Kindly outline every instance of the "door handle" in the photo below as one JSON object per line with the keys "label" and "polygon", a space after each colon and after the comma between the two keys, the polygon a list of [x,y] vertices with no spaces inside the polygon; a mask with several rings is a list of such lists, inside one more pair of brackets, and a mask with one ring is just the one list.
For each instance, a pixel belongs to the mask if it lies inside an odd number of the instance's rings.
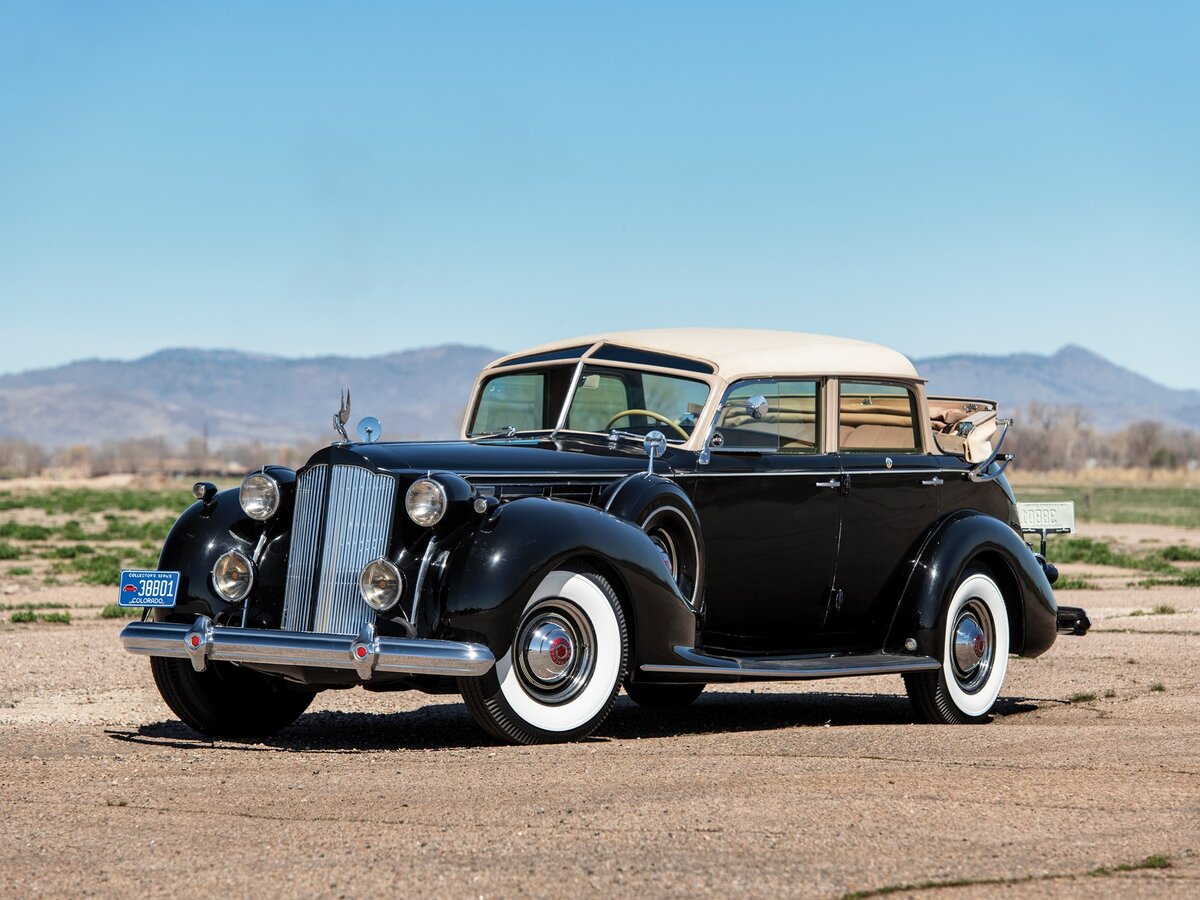
{"label": "door handle", "polygon": [[940,486],[944,483],[941,477],[936,476],[932,478],[921,482],[925,486]]}
{"label": "door handle", "polygon": [[842,480],[834,478],[828,481],[815,483],[815,487],[822,488],[839,489],[842,485]]}

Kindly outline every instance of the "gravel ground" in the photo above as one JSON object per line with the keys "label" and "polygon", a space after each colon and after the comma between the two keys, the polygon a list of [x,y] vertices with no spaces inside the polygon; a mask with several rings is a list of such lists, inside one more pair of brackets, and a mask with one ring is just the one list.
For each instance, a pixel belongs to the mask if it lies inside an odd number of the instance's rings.
{"label": "gravel ground", "polygon": [[[70,603],[74,624],[0,625],[0,897],[52,894],[341,896],[345,895],[558,896],[570,892],[652,895],[763,893],[829,897],[908,885],[913,896],[1200,896],[1200,590],[1176,587],[1107,589],[1064,593],[1063,603],[1088,606],[1096,628],[1084,639],[1062,638],[1041,660],[1013,660],[994,722],[978,728],[914,726],[899,677],[713,688],[685,712],[642,712],[623,696],[600,734],[581,744],[532,748],[501,748],[482,736],[457,698],[341,691],[322,694],[308,714],[269,742],[249,745],[203,740],[173,718],[153,688],[146,660],[125,655],[116,641],[122,623],[98,618],[113,589],[57,588],[3,598]],[[1170,867],[1114,870],[1164,855]],[[1174,615],[1128,615],[1158,604],[1176,607]]]}

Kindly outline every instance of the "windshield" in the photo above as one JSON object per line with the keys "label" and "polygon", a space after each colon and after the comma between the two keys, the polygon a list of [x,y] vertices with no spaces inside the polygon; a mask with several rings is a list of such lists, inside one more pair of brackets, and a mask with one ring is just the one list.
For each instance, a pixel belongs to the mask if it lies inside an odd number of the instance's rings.
{"label": "windshield", "polygon": [[[607,433],[614,429],[643,435],[653,430],[662,430],[669,442],[682,443],[690,436],[710,391],[707,382],[678,376],[617,367],[585,366],[572,396],[563,427],[564,431]],[[493,376],[484,383],[468,435],[476,437],[491,434],[553,430],[558,423],[576,367],[561,365]]]}

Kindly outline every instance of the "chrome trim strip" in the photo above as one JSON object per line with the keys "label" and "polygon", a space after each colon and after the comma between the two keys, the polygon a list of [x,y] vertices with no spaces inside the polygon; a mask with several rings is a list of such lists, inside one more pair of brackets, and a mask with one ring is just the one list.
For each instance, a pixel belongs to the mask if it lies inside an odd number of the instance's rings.
{"label": "chrome trim strip", "polygon": [[[567,390],[564,403],[555,426],[549,434],[549,439],[553,440],[565,425],[569,410],[579,383],[585,363],[584,358],[580,358],[576,366]],[[592,346],[591,350],[595,350],[595,345]]]}
{"label": "chrome trim strip", "polygon": [[413,599],[409,620],[415,630],[419,627],[417,616],[421,597],[428,570],[437,547],[437,542],[431,535],[419,565],[418,572],[414,585],[413,594]]}
{"label": "chrome trim strip", "polygon": [[[132,654],[176,658],[189,658],[199,670],[209,660],[257,665],[315,667],[358,671],[364,681],[370,672],[382,672],[474,677],[486,674],[495,664],[494,656],[486,646],[472,643],[373,636],[370,629],[362,629],[358,635],[339,635],[212,626],[205,617],[199,617],[194,625],[153,622],[133,622],[122,629],[121,640],[124,649]],[[355,647],[365,639],[374,660],[369,669],[355,654]],[[200,646],[189,651],[186,638],[195,631],[205,635]]]}
{"label": "chrome trim strip", "polygon": [[533,472],[515,473],[511,471],[499,472],[454,473],[465,480],[476,479],[510,479],[517,483],[524,483],[534,479],[554,479],[558,478],[577,479],[579,484],[584,485],[607,483],[617,479],[623,478],[631,474],[645,474],[640,469],[634,472],[605,472],[592,474],[543,472]]}
{"label": "chrome trim strip", "polygon": [[675,476],[679,478],[700,477],[773,477],[806,475],[810,476],[875,475],[911,475],[936,473],[940,474],[948,471],[941,469],[890,469],[864,470],[852,468],[845,469],[768,471],[764,472],[710,472],[676,471]]}

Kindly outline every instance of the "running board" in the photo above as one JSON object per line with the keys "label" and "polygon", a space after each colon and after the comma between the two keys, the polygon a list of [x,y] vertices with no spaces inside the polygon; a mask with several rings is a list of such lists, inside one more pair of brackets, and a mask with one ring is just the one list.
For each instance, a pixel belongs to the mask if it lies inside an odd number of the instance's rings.
{"label": "running board", "polygon": [[892,674],[937,670],[942,665],[939,661],[927,656],[880,653],[814,657],[732,657],[712,656],[691,648],[677,647],[673,651],[682,661],[677,664],[643,664],[639,669],[645,673],[713,677],[721,679],[814,679]]}

